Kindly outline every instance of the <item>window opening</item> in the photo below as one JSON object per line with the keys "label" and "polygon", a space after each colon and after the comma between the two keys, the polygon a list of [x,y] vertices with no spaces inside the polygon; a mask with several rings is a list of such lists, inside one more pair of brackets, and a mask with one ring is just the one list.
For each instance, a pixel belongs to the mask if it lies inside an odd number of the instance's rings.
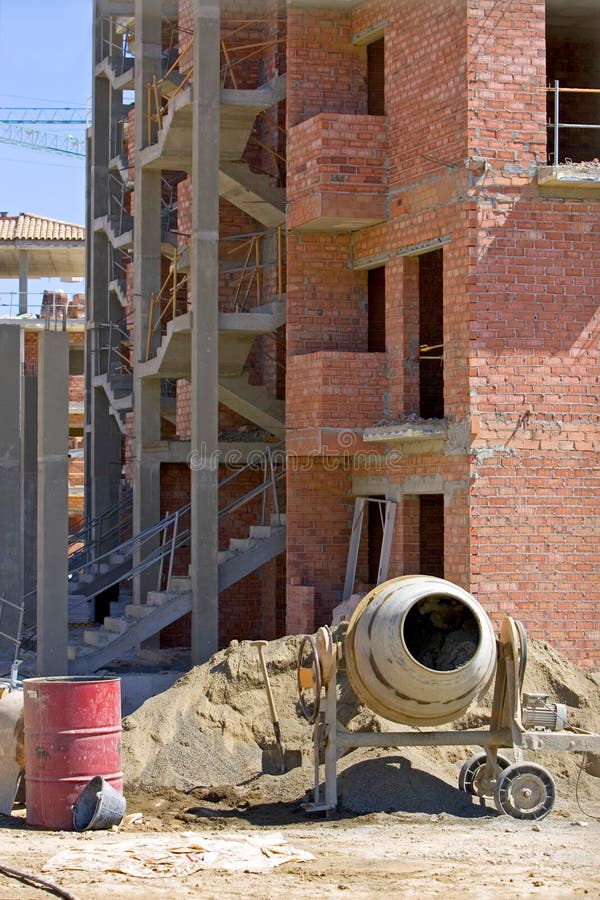
{"label": "window opening", "polygon": [[424,418],[444,418],[443,333],[444,329],[443,314],[443,249],[439,248],[419,256],[419,415]]}
{"label": "window opening", "polygon": [[369,115],[385,116],[385,67],[384,36],[372,42],[367,45],[367,111]]}
{"label": "window opening", "polygon": [[368,352],[385,352],[386,348],[385,317],[385,266],[368,270]]}

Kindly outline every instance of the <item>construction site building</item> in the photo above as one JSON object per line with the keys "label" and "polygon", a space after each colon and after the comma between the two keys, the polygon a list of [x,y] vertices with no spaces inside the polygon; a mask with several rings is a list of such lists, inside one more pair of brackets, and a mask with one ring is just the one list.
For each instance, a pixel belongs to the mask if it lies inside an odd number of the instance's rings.
{"label": "construction site building", "polygon": [[[522,620],[532,638],[546,638],[582,666],[598,667],[600,580],[597,573],[600,520],[598,303],[600,278],[600,25],[596,0],[220,0],[94,0],[93,123],[89,132],[85,462],[86,514],[90,522],[131,496],[131,534],[146,534],[155,562],[144,568],[136,548],[132,625],[114,625],[113,652],[103,639],[73,669],[96,668],[130,645],[189,648],[196,664],[230,641],[309,631],[331,620],[334,607],[389,577],[417,573],[442,576],[473,592],[496,624],[507,613]],[[169,514],[170,531],[152,529]]]}

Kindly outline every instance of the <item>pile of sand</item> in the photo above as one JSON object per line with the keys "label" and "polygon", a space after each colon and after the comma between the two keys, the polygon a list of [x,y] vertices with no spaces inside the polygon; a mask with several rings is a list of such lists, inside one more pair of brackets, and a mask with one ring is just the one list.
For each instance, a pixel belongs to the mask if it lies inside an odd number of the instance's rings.
{"label": "pile of sand", "polygon": [[[300,714],[296,682],[296,662],[300,637],[285,637],[269,643],[264,650],[285,747],[304,751],[304,767],[276,776],[263,775],[265,757],[276,758],[272,724],[256,649],[248,642],[234,643],[185,675],[167,691],[148,700],[138,711],[123,720],[123,757],[126,785],[131,789],[144,789],[154,793],[167,789],[189,792],[195,789],[236,786],[236,796],[251,788],[261,794],[263,801],[299,799],[312,784],[312,728]],[[458,769],[475,748],[456,747],[444,748],[427,747],[393,750],[362,749],[353,751],[338,763],[338,785],[344,807],[354,811],[413,810],[474,815],[472,799],[455,788]],[[591,676],[571,663],[547,643],[530,641],[524,690],[548,693],[551,701],[565,703],[569,708],[571,725],[600,732],[600,689]],[[350,730],[380,730],[383,722],[358,702],[347,682],[342,682],[339,718]],[[536,754],[535,760],[547,766],[556,779],[575,779],[581,757],[574,754]],[[488,725],[491,693],[451,727],[474,728]],[[591,795],[598,794],[596,778],[585,777],[594,784]]]}

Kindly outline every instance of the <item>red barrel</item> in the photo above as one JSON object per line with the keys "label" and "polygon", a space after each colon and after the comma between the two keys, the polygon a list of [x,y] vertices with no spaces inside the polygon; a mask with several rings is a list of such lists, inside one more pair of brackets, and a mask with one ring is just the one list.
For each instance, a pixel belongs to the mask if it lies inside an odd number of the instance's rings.
{"label": "red barrel", "polygon": [[120,679],[116,677],[66,676],[24,679],[24,732],[27,823],[33,826],[61,830],[74,830],[72,807],[82,790],[94,776],[101,776],[116,790],[122,793],[123,779],[121,756],[121,720]]}

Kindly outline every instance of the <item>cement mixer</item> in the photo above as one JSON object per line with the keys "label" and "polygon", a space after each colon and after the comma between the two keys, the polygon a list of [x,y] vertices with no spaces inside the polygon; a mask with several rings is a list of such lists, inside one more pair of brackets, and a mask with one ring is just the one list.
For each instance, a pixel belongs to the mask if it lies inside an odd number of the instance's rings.
{"label": "cement mixer", "polygon": [[[342,624],[335,634],[326,626],[302,639],[298,660],[298,682],[301,710],[313,725],[314,795],[306,810],[313,812],[329,812],[337,807],[337,757],[360,746],[380,747],[472,745],[483,748],[464,763],[458,778],[460,789],[475,796],[494,799],[497,810],[518,819],[537,820],[547,816],[555,804],[556,790],[553,778],[543,766],[523,759],[523,750],[600,751],[600,735],[568,729],[566,706],[552,703],[543,694],[521,694],[527,656],[527,638],[522,624],[506,616],[498,640],[485,610],[472,595],[452,582],[431,576],[413,575],[393,579],[378,586],[360,601],[348,623]],[[413,731],[349,732],[337,721],[337,672],[344,667],[357,697],[386,721],[419,728]],[[422,730],[456,721],[495,681],[489,730]],[[515,762],[497,752],[502,748],[512,748]],[[320,761],[324,750],[325,780],[321,786]]]}

